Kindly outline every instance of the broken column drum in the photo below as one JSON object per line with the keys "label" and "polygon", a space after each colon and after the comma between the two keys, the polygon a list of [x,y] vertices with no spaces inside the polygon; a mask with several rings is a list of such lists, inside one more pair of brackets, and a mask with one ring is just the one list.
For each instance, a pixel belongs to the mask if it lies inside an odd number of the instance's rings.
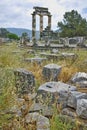
{"label": "broken column drum", "polygon": [[49,64],[45,66],[44,65],[42,73],[44,78],[48,81],[58,81],[58,77],[61,71],[62,67],[56,64]]}
{"label": "broken column drum", "polygon": [[18,69],[14,71],[15,79],[15,86],[17,89],[17,93],[20,94],[33,93],[35,89],[35,81],[34,77],[32,73],[24,69],[20,68],[21,69]]}

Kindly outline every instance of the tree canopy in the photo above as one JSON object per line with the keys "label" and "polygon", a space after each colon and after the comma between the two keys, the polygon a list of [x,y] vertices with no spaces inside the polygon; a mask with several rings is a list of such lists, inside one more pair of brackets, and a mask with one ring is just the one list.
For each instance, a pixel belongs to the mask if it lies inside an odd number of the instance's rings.
{"label": "tree canopy", "polygon": [[22,35],[22,37],[28,37],[28,33],[27,32],[23,32]]}
{"label": "tree canopy", "polygon": [[30,39],[27,32],[23,32],[21,37],[26,41],[30,41]]}
{"label": "tree canopy", "polygon": [[10,39],[19,40],[19,38],[16,34],[10,33],[8,33],[8,38]]}
{"label": "tree canopy", "polygon": [[65,12],[63,21],[59,22],[58,23],[59,32],[60,36],[65,37],[81,36],[87,36],[87,23],[86,19],[82,18],[81,16],[77,11],[73,10],[70,12]]}

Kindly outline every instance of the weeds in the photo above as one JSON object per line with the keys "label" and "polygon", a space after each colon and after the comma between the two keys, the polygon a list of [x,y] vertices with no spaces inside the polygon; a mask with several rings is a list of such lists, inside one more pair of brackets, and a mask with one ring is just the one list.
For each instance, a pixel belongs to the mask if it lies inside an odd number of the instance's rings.
{"label": "weeds", "polygon": [[[87,51],[85,50],[72,50],[72,52],[75,52],[78,56],[78,58],[73,61],[69,60],[62,59],[58,61],[59,60],[54,60],[43,62],[41,65],[36,63],[28,63],[24,62],[24,58],[28,57],[32,57],[35,55],[26,53],[27,51],[27,49],[21,49],[17,47],[17,43],[16,45],[15,43],[8,46],[4,45],[0,47],[0,127],[1,125],[3,126],[3,130],[11,130],[12,128],[13,127],[18,130],[30,130],[30,127],[32,126],[26,125],[25,125],[22,119],[17,120],[16,118],[9,114],[5,114],[3,113],[4,109],[5,111],[9,109],[15,104],[16,104],[15,97],[16,97],[15,93],[16,89],[14,83],[14,79],[13,70],[16,68],[24,68],[30,71],[34,74],[36,81],[36,91],[40,85],[46,82],[42,75],[42,70],[43,66],[50,63],[54,63],[58,64],[62,66],[62,71],[60,75],[58,80],[65,82],[69,81],[72,75],[78,71],[82,71],[87,72],[87,66],[86,62],[84,65],[84,61],[86,60],[87,55]],[[51,130],[75,130],[77,129],[73,129],[71,124],[70,122],[66,123],[62,122],[61,119],[57,116],[57,112],[56,114],[54,114],[52,119],[51,120]],[[12,118],[13,122],[13,126],[8,126],[9,120],[10,122]],[[28,104],[28,109],[26,109],[27,112],[30,106]],[[20,52],[15,52],[13,51],[17,50]],[[38,54],[39,56],[39,51]],[[16,124],[16,128],[15,126]],[[71,53],[71,50],[70,51]]]}

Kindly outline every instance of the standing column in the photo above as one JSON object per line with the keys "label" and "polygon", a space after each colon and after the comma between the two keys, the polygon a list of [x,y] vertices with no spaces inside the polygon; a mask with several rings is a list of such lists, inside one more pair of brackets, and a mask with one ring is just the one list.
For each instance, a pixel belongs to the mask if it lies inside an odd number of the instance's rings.
{"label": "standing column", "polygon": [[32,38],[33,42],[35,42],[36,34],[36,14],[34,12],[32,15]]}
{"label": "standing column", "polygon": [[51,29],[51,16],[53,15],[48,15],[48,25],[50,31]]}
{"label": "standing column", "polygon": [[43,15],[40,15],[40,39],[42,37],[43,25]]}

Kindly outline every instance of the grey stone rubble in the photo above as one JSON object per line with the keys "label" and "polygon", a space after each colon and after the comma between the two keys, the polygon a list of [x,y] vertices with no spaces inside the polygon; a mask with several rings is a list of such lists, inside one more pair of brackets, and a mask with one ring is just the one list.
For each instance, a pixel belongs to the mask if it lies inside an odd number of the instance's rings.
{"label": "grey stone rubble", "polygon": [[87,119],[87,99],[80,99],[82,100],[78,100],[77,103],[77,107],[76,112],[78,116],[84,119]]}
{"label": "grey stone rubble", "polygon": [[76,84],[75,85],[81,88],[87,88],[87,81],[79,81],[81,82],[76,82]]}
{"label": "grey stone rubble", "polygon": [[68,47],[71,48],[76,48],[78,46],[74,44],[69,44]]}
{"label": "grey stone rubble", "polygon": [[49,118],[52,117],[53,113],[54,113],[54,109],[53,108],[48,106],[41,103],[33,103],[30,108],[29,111],[29,113],[38,112],[42,114],[44,116]]}
{"label": "grey stone rubble", "polygon": [[54,60],[59,59],[61,59],[61,55],[59,53],[58,55],[54,53],[48,54],[44,52],[43,52],[41,53],[40,54],[40,55],[45,57],[49,60],[54,59]]}
{"label": "grey stone rubble", "polygon": [[49,119],[45,117],[38,113],[34,112],[35,113],[28,113],[25,118],[25,122],[28,124],[34,122],[36,122],[36,129],[39,130],[50,130],[50,124]]}
{"label": "grey stone rubble", "polygon": [[82,80],[86,80],[87,82],[87,73],[81,72],[77,72],[72,78],[71,80],[73,83],[78,82]]}
{"label": "grey stone rubble", "polygon": [[33,72],[30,72],[22,68],[20,68],[15,70],[14,69],[15,81],[15,87],[17,88],[17,92],[20,96],[20,94],[30,93],[34,92],[35,84],[35,79],[33,74],[31,73]]}
{"label": "grey stone rubble", "polygon": [[[36,104],[42,104],[42,105],[38,111],[42,110],[42,114],[44,110],[44,107],[42,106],[49,106],[47,107],[52,108],[52,106],[54,103],[57,104],[58,109],[61,103],[62,105],[62,110],[63,110],[62,112],[71,117],[71,116],[76,117],[77,102],[83,99],[87,100],[87,95],[86,93],[82,93],[77,91],[76,87],[68,84],[63,83],[59,81],[60,82],[48,82],[40,86],[37,92],[36,100],[35,101]],[[32,106],[34,107],[32,107],[35,112],[35,105]],[[52,116],[52,112],[51,110],[49,115]],[[66,107],[66,111],[65,109]],[[69,111],[70,109],[70,113]]]}
{"label": "grey stone rubble", "polygon": [[50,44],[50,47],[53,48],[64,48],[64,45],[62,44]]}
{"label": "grey stone rubble", "polygon": [[57,58],[57,60],[62,59],[74,59],[74,60],[79,56],[77,54],[73,53],[65,53],[67,52],[59,53],[54,53],[51,51],[52,52],[48,54],[44,52],[40,53],[40,55],[45,57],[49,60],[52,59],[56,60]]}
{"label": "grey stone rubble", "polygon": [[64,116],[65,115],[75,118],[77,117],[76,112],[74,109],[68,107],[61,110],[63,111],[61,112]]}
{"label": "grey stone rubble", "polygon": [[37,103],[41,103],[47,105],[51,105],[55,103],[56,102],[57,103],[59,96],[60,98],[61,93],[65,93],[66,95],[66,97],[68,97],[68,93],[71,91],[76,91],[76,87],[75,86],[71,86],[67,84],[63,83],[59,81],[60,82],[48,82],[40,86],[37,91],[36,101]]}
{"label": "grey stone rubble", "polygon": [[84,37],[72,37],[74,38],[69,38],[69,44],[77,44],[75,45],[80,44],[84,43],[84,39],[85,41]]}
{"label": "grey stone rubble", "polygon": [[58,81],[58,77],[61,71],[62,67],[56,64],[49,64],[44,66],[42,71],[43,77],[49,81]]}
{"label": "grey stone rubble", "polygon": [[59,95],[57,102],[57,105],[59,108],[61,104],[61,109],[68,107],[67,106],[67,102],[69,94],[69,92],[60,92]]}
{"label": "grey stone rubble", "polygon": [[58,54],[59,53],[58,49],[52,49],[51,53]]}
{"label": "grey stone rubble", "polygon": [[35,51],[33,50],[28,50],[27,53],[30,54],[35,54]]}
{"label": "grey stone rubble", "polygon": [[[37,89],[37,94],[35,99],[35,103],[33,103],[29,110],[29,112],[41,112],[42,115],[48,117],[52,117],[52,116],[54,112],[54,108],[53,106],[60,103],[61,104],[63,104],[63,108],[67,106],[67,102],[68,94],[70,91],[76,91],[76,87],[75,86],[71,86],[67,84],[60,82],[48,82],[40,86],[38,90]],[[63,95],[63,97],[60,96]]]}
{"label": "grey stone rubble", "polygon": [[76,87],[62,82],[60,81],[56,82],[54,81],[50,81],[52,82],[47,82],[39,87],[37,92],[37,94],[39,90],[40,92],[41,90],[46,91],[53,92],[51,93],[58,92],[58,93],[65,92],[75,91],[78,89]]}
{"label": "grey stone rubble", "polygon": [[50,124],[49,119],[41,115],[40,115],[37,122],[37,130],[50,130]]}
{"label": "grey stone rubble", "polygon": [[83,43],[86,43],[86,39],[83,37],[75,37],[71,38],[73,37],[69,38],[68,37],[64,38],[58,38],[57,36],[57,39],[53,39],[47,40],[44,38],[46,40],[42,41],[42,44],[41,44],[37,42],[37,47],[40,48],[38,47],[42,48],[45,47],[44,50],[46,47],[50,47],[51,49],[56,48],[77,48],[78,46],[81,47],[85,47],[86,49],[86,44]]}
{"label": "grey stone rubble", "polygon": [[41,103],[36,103],[34,102],[31,106],[29,110],[30,114],[32,112],[40,112],[42,110],[43,106]]}
{"label": "grey stone rubble", "polygon": [[67,53],[63,52],[62,55],[62,56],[67,57],[75,57],[75,54],[73,53]]}
{"label": "grey stone rubble", "polygon": [[41,64],[42,62],[47,60],[47,58],[35,57],[33,58],[25,58],[24,60],[28,62],[32,62],[30,63],[35,62],[37,62],[35,63]]}
{"label": "grey stone rubble", "polygon": [[63,52],[61,55],[62,58],[70,59],[68,58],[76,59],[77,57],[78,56],[74,53],[69,53]]}
{"label": "grey stone rubble", "polygon": [[87,73],[83,72],[78,72],[74,75],[73,76],[70,80],[70,82],[78,86],[79,87],[83,87],[81,88],[87,87]]}
{"label": "grey stone rubble", "polygon": [[[55,106],[58,110],[61,109],[60,115],[67,116],[73,119],[74,117],[74,119],[78,117],[82,118],[83,119],[87,119],[87,94],[85,93],[78,92],[76,86],[70,85],[72,84],[67,84],[60,81],[51,81],[43,84],[38,88],[37,93],[32,92],[28,87],[27,89],[27,93],[24,91],[26,87],[26,86],[21,87],[23,85],[21,84],[17,84],[21,86],[20,92],[18,88],[18,93],[24,94],[27,95],[24,99],[29,102],[32,101],[34,102],[28,110],[28,104],[26,104],[23,102],[25,101],[19,98],[18,101],[20,105],[20,107],[14,106],[10,111],[10,113],[12,113],[16,115],[16,117],[20,117],[21,116],[26,115],[25,118],[25,122],[29,124],[30,123],[35,121],[37,129],[38,130],[43,130],[44,127],[46,128],[44,130],[50,130],[50,125],[49,120],[48,118],[52,117],[52,116],[54,113],[54,108]],[[21,68],[22,69],[17,69],[15,72],[15,76],[17,76],[16,83],[20,83],[22,78],[24,78],[24,80],[22,80],[22,82],[25,82],[27,80],[31,81],[30,80],[27,76],[27,75],[32,75],[32,73],[28,72]],[[82,74],[78,73],[81,74],[78,76],[77,74],[76,78],[71,78],[73,79],[72,81],[73,83],[78,81],[82,79],[86,81],[87,79],[86,74]],[[34,87],[35,83],[35,81],[34,76],[30,76],[33,78],[31,78],[33,82],[34,83],[31,83],[32,88]],[[54,66],[50,66],[50,70],[52,67]],[[22,77],[21,79],[20,76]],[[25,74],[26,76],[24,76]],[[26,111],[27,109],[27,113]],[[44,124],[43,122],[44,120]],[[60,68],[61,70],[61,67]]]}
{"label": "grey stone rubble", "polygon": [[71,92],[69,93],[68,102],[68,106],[76,109],[77,105],[77,101],[81,99],[87,99],[87,94],[86,93],[82,93],[77,91],[78,92]]}

